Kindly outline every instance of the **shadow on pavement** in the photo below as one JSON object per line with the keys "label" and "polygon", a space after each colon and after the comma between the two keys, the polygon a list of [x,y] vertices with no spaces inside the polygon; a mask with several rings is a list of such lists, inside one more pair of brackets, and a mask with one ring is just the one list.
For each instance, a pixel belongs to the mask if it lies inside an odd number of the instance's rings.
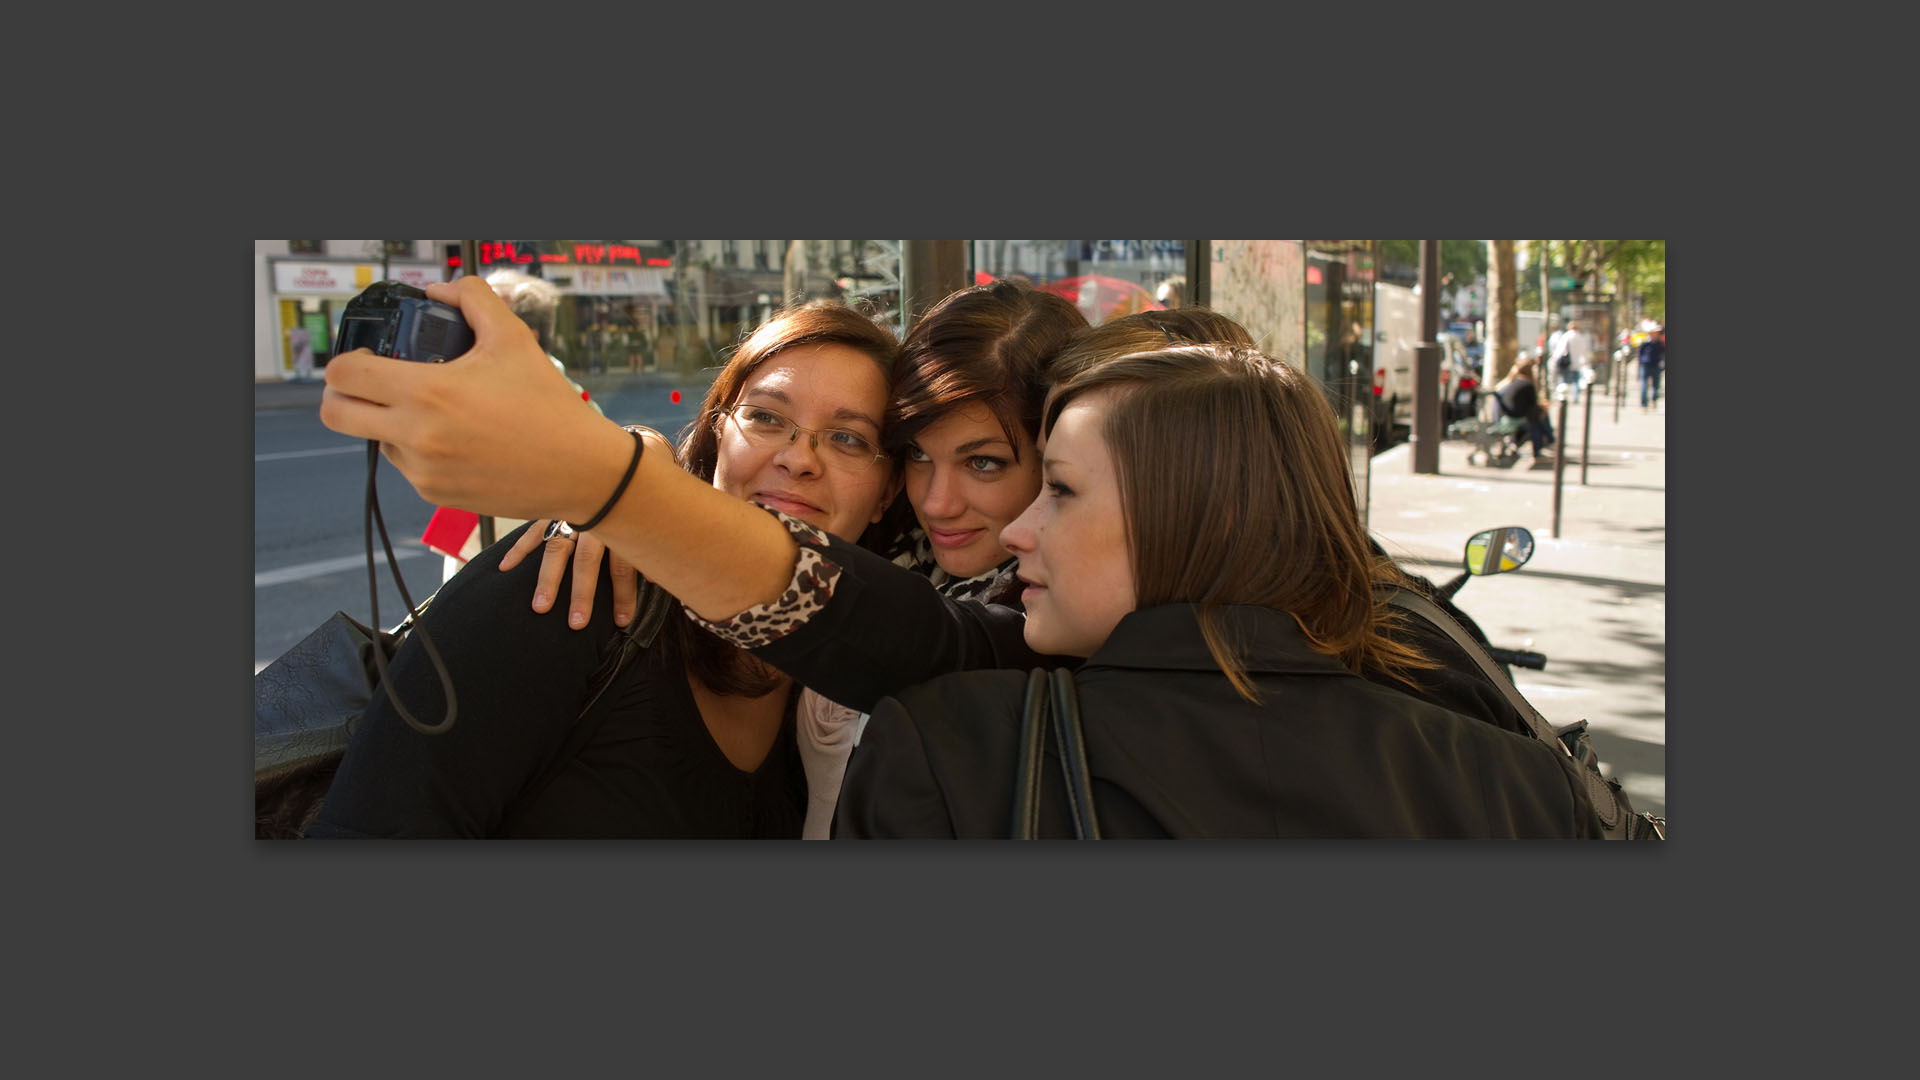
{"label": "shadow on pavement", "polygon": [[[1652,584],[1619,579],[1537,570],[1530,564],[1522,572],[1530,579],[1548,579],[1605,588],[1615,589],[1620,595],[1629,597],[1664,596],[1664,584]],[[1458,572],[1461,567],[1460,561],[1422,558],[1417,556],[1395,556],[1395,562],[1404,566],[1417,566],[1437,568]],[[1458,601],[1464,608],[1471,605],[1471,597]]]}

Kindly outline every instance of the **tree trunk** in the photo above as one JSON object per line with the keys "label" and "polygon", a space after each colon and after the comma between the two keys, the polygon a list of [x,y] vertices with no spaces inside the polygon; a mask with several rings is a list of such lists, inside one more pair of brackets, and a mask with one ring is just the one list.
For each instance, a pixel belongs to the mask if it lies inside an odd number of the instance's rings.
{"label": "tree trunk", "polygon": [[1492,240],[1488,264],[1488,309],[1487,320],[1489,331],[1483,377],[1489,387],[1498,385],[1516,363],[1518,348],[1517,336],[1515,246],[1513,240]]}

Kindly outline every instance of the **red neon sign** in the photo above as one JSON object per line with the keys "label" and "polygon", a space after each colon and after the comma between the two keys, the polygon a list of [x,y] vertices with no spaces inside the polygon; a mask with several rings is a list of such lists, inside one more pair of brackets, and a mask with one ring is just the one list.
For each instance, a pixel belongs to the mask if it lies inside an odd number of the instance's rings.
{"label": "red neon sign", "polygon": [[484,242],[479,245],[480,260],[483,265],[495,262],[508,262],[522,264],[533,262],[533,255],[529,253],[523,254],[517,251],[515,245],[511,243]]}
{"label": "red neon sign", "polygon": [[537,260],[543,264],[562,264],[599,265],[625,262],[636,266],[672,267],[673,259],[646,255],[636,245],[575,243],[570,253],[539,253],[518,250],[516,243],[488,241],[479,243],[479,261],[483,266],[501,262],[523,264]]}

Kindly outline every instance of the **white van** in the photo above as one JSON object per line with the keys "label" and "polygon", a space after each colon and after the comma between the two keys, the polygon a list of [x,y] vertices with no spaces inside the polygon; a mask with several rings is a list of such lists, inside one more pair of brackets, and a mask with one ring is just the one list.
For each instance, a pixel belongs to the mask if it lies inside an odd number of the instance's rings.
{"label": "white van", "polygon": [[[1415,347],[1421,338],[1421,305],[1419,288],[1383,283],[1375,285],[1374,366],[1374,430],[1386,434],[1394,423],[1411,424]],[[1441,348],[1438,386],[1434,389],[1448,405],[1442,410],[1441,423],[1457,417],[1456,388],[1461,377],[1477,377],[1477,373],[1467,357],[1464,342],[1458,335],[1441,331],[1435,337]]]}

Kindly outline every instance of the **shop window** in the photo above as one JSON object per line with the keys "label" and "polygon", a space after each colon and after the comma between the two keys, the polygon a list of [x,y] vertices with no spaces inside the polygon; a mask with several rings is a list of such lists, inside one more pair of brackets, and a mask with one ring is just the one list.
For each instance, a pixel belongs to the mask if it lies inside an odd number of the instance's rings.
{"label": "shop window", "polygon": [[382,240],[380,242],[383,254],[388,257],[411,258],[416,254],[416,242],[412,240]]}
{"label": "shop window", "polygon": [[325,240],[290,240],[287,241],[289,253],[297,255],[321,255],[325,253]]}
{"label": "shop window", "polygon": [[976,240],[972,244],[974,281],[1004,278],[1018,279],[1076,302],[1093,326],[1124,315],[1179,305],[1186,263],[1185,241],[1176,240]]}

